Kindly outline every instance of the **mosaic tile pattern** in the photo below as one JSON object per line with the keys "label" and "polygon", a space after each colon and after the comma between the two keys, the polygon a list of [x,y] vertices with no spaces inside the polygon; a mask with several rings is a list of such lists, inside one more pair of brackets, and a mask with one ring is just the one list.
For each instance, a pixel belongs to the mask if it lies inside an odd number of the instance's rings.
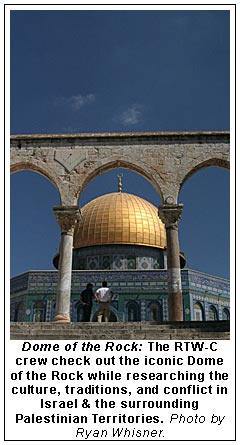
{"label": "mosaic tile pattern", "polygon": [[97,256],[88,256],[87,259],[86,266],[88,270],[94,270],[99,269],[99,257]]}
{"label": "mosaic tile pattern", "polygon": [[[142,321],[147,320],[149,316],[148,309],[149,303],[154,300],[160,302],[162,309],[162,319],[168,321],[167,278],[167,270],[142,270],[140,273],[135,270],[123,270],[91,271],[87,271],[73,271],[72,276],[72,291],[71,310],[72,320],[77,321],[76,303],[78,303],[81,291],[85,288],[88,282],[92,282],[95,289],[101,286],[102,280],[107,280],[108,284],[115,292],[115,297],[112,303],[112,306],[118,321],[127,320],[127,303],[130,301],[136,301],[139,307],[139,317]],[[185,318],[193,319],[194,315],[193,306],[195,301],[202,304],[205,319],[209,320],[209,307],[213,305],[216,308],[219,319],[229,315],[229,307],[230,303],[229,296],[229,283],[230,282],[201,273],[185,269],[181,272],[182,282]],[[53,320],[57,285],[58,271],[32,271],[11,279],[11,320],[14,321],[19,303],[24,302],[25,312],[31,307],[31,315],[25,315],[25,321],[30,321],[33,314],[32,310],[34,301],[44,301],[46,304],[46,320]],[[18,316],[23,318],[23,311]]]}
{"label": "mosaic tile pattern", "polygon": [[113,263],[112,261],[113,269],[116,270],[126,270],[127,268],[127,259],[122,255],[113,255]]}
{"label": "mosaic tile pattern", "polygon": [[28,289],[29,272],[22,274],[11,278],[10,282],[11,286],[11,291],[15,292],[16,293],[23,290]]}
{"label": "mosaic tile pattern", "polygon": [[104,255],[103,253],[102,246],[93,246],[85,247],[73,250],[73,270],[102,270],[106,269],[120,270],[151,269],[164,269],[164,251],[165,250],[149,246],[134,246],[134,248],[130,245],[119,245],[104,245]]}

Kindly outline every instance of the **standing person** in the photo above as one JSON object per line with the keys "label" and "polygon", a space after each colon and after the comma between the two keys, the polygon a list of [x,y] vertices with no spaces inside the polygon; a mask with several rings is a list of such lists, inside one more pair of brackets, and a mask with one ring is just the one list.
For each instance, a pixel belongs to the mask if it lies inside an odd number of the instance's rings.
{"label": "standing person", "polygon": [[90,321],[92,306],[92,299],[94,298],[94,294],[93,287],[92,283],[88,283],[85,290],[82,291],[80,297],[80,302],[82,303],[83,307],[83,320],[84,322],[88,322]]}
{"label": "standing person", "polygon": [[95,297],[97,301],[100,305],[99,309],[97,313],[97,318],[98,322],[102,322],[102,318],[103,316],[105,322],[108,322],[110,317],[110,304],[112,299],[113,293],[113,291],[108,288],[106,280],[102,282],[102,287],[98,289],[95,293]]}

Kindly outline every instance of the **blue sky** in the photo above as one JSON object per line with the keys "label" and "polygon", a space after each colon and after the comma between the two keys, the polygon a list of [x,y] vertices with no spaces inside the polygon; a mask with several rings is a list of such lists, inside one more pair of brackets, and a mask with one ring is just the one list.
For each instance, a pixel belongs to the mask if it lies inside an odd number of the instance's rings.
{"label": "blue sky", "polygon": [[[11,13],[11,134],[123,131],[158,131],[229,130],[229,11],[202,11],[53,11],[15,11]],[[212,167],[197,173],[185,183],[178,200],[184,204],[184,210],[179,229],[181,248],[185,253],[188,267],[227,278],[229,277],[229,171]],[[11,176],[11,275],[34,269],[52,269],[52,258],[58,249],[60,236],[58,227],[53,215],[52,206],[59,204],[58,193],[46,179],[34,172],[20,172]],[[125,170],[123,180],[123,190],[142,196],[158,206],[160,202],[159,196],[147,181],[133,173]],[[116,171],[111,171],[92,182],[83,193],[80,200],[80,205],[101,194],[116,191],[117,187]]]}

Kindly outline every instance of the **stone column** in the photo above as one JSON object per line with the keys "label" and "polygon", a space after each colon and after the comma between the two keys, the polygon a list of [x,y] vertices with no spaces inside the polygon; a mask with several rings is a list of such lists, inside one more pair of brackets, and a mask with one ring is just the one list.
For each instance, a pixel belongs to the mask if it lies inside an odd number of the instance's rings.
{"label": "stone column", "polygon": [[168,295],[169,313],[170,321],[183,321],[183,313],[182,294],[181,279],[180,260],[179,253],[180,255],[178,233],[178,222],[181,216],[183,205],[181,204],[167,204],[159,206],[159,216],[166,228],[167,244],[167,259],[168,281]]}
{"label": "stone column", "polygon": [[60,255],[59,259],[58,286],[57,285],[56,304],[54,321],[59,322],[70,322],[70,309],[71,287],[72,259],[73,237],[75,227],[80,220],[80,210],[78,206],[58,206],[53,208],[56,219],[60,226],[61,232]]}

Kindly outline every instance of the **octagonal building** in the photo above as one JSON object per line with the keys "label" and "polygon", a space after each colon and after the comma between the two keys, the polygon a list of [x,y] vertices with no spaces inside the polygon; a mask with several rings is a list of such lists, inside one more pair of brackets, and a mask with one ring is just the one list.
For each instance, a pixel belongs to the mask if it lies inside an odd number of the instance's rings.
{"label": "octagonal building", "polygon": [[[164,225],[158,215],[158,210],[154,205],[142,198],[128,193],[122,193],[120,186],[119,191],[101,196],[88,202],[81,210],[81,221],[75,230],[73,246],[72,265],[71,320],[82,322],[83,318],[82,306],[79,300],[81,292],[86,286],[88,282],[92,283],[95,289],[101,286],[102,281],[106,280],[114,292],[114,297],[111,304],[111,314],[110,321],[132,322],[139,321],[163,322],[168,320],[168,287],[166,233]],[[216,320],[229,319],[230,315],[229,302],[229,281],[184,268],[185,264],[184,254],[180,253],[183,304],[184,312],[184,320]],[[15,277],[11,278],[11,321],[51,321],[54,317],[58,270],[51,271],[30,271]],[[94,303],[91,317],[91,321],[96,321],[96,316],[98,305]],[[54,268],[58,269],[59,253],[53,259]]]}

